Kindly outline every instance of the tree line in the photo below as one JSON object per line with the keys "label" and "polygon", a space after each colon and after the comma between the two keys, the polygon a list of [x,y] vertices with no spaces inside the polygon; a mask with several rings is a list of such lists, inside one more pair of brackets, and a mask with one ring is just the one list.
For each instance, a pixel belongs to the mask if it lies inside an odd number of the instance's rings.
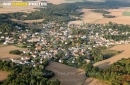
{"label": "tree line", "polygon": [[[124,3],[118,2],[120,1],[116,1],[110,2],[112,1],[100,2],[101,3],[97,2],[89,2],[85,1],[87,2],[82,2],[70,3],[66,3],[58,5],[54,5],[49,3],[46,9],[39,9],[33,12],[29,13],[24,13],[20,12],[14,13],[10,13],[6,14],[7,17],[12,18],[23,20],[29,20],[40,19],[44,19],[43,23],[44,22],[45,23],[51,21],[56,21],[60,23],[63,22],[67,22],[72,21],[78,19],[75,17],[79,17],[82,13],[83,12],[78,12],[77,9],[87,8],[92,9],[99,9],[103,8],[105,9],[109,9],[128,6],[130,5],[130,3],[122,2]],[[104,17],[112,18],[113,16],[104,15],[106,16]],[[104,12],[106,13],[105,10]],[[41,11],[38,11],[39,10]]]}
{"label": "tree line", "polygon": [[1,84],[0,85],[60,85],[60,81],[56,80],[50,80],[48,79],[52,77],[56,74],[55,73],[49,70],[46,70],[45,68],[49,63],[48,61],[44,61],[43,64],[37,64],[36,67],[34,67],[31,65],[18,65],[10,61],[4,61],[0,60],[0,70],[6,71],[10,72],[10,73],[7,78],[5,82],[1,82]]}

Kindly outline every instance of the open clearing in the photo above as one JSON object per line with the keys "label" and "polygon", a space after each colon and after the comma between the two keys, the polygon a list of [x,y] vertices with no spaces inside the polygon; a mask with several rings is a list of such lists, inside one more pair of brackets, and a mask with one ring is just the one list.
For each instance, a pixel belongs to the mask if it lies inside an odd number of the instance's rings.
{"label": "open clearing", "polygon": [[72,3],[79,2],[83,2],[83,0],[44,0],[47,1],[49,3],[51,3],[57,5],[64,3]]}
{"label": "open clearing", "polygon": [[17,12],[22,12],[29,13],[36,10],[37,9],[29,8],[0,8],[0,14],[12,13]]}
{"label": "open clearing", "polygon": [[123,15],[126,16],[130,16],[130,12],[124,12]]}
{"label": "open clearing", "polygon": [[12,19],[11,20],[16,22],[20,24],[27,23],[40,22],[42,22],[44,19],[30,20],[25,20],[21,21],[23,20]]}
{"label": "open clearing", "polygon": [[6,79],[9,73],[4,71],[0,71],[0,82],[4,82]]}
{"label": "open clearing", "polygon": [[56,5],[61,4],[67,2],[64,0],[44,0],[47,1],[49,3],[55,4]]}
{"label": "open clearing", "polygon": [[[71,84],[76,85],[80,85],[81,83],[82,82],[83,82],[85,78],[85,74],[83,73],[85,73],[83,69],[79,69],[72,67],[62,64],[54,62],[51,62],[53,63],[49,63],[51,64],[47,66],[46,69],[49,70],[53,71],[55,74],[56,75],[52,78],[50,78],[56,80],[56,79],[60,80],[61,84],[64,85],[73,85]],[[86,80],[83,85],[93,85],[100,84],[97,82],[100,82],[96,79],[90,78],[86,78]],[[101,84],[99,85],[103,85],[105,84]]]}
{"label": "open clearing", "polygon": [[9,45],[5,46],[7,45],[3,46],[4,45],[0,46],[0,59],[4,59],[5,60],[13,58],[20,58],[22,56],[18,55],[9,54],[9,51],[14,50],[21,50],[22,51],[26,49],[22,48],[19,48],[11,45],[7,46]]}
{"label": "open clearing", "polygon": [[120,54],[114,56],[108,59],[95,63],[94,66],[96,66],[100,68],[106,69],[109,65],[115,63],[113,62],[117,62],[117,61],[122,59],[123,58],[130,58],[130,44],[121,44],[123,45],[118,45],[111,48],[109,49],[114,50],[118,50],[122,51],[122,50],[124,51]]}
{"label": "open clearing", "polygon": [[73,21],[69,22],[69,24],[73,24],[71,23],[77,24],[81,24],[83,22],[88,23],[92,23],[97,20],[104,18],[103,17],[101,13],[96,13],[91,11],[91,9],[83,9],[79,10],[76,10],[82,12],[85,14],[81,15],[81,20]]}
{"label": "open clearing", "polygon": [[30,20],[21,20],[13,19],[9,19],[19,24],[24,24],[24,26],[26,22],[27,23],[29,27],[35,28],[39,27],[36,25],[32,23],[34,22],[42,22],[44,19]]}
{"label": "open clearing", "polygon": [[102,24],[110,22],[109,21],[120,24],[130,24],[130,16],[124,16],[123,13],[126,12],[130,12],[130,7],[121,7],[123,8],[116,9],[112,9],[106,10],[110,12],[110,16],[111,15],[115,16],[115,18],[104,18],[101,13],[96,13],[94,12],[90,9],[82,9],[79,11],[84,13],[85,14],[81,15],[82,19],[81,20],[73,21],[69,22],[69,24],[80,24],[84,22],[87,23],[93,23]]}
{"label": "open clearing", "polygon": [[56,79],[60,80],[62,85],[71,85],[71,84],[75,85],[79,85],[79,83],[80,83],[85,79],[85,75],[83,74],[84,72],[84,70],[75,68],[68,66],[66,66],[66,65],[54,62],[51,62],[53,63],[49,63],[51,64],[47,66],[49,67],[45,68],[48,70],[52,70],[55,74],[55,76],[51,79]]}

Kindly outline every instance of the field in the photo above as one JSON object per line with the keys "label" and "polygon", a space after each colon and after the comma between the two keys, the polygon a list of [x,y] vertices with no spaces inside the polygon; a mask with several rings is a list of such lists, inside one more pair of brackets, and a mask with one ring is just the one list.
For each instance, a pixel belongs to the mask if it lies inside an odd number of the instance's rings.
{"label": "field", "polygon": [[[62,85],[73,85],[71,84],[76,85],[80,85],[85,79],[85,77],[84,70],[75,68],[74,67],[66,66],[66,65],[54,62],[51,62],[53,63],[49,63],[51,64],[47,66],[46,69],[49,70],[53,71],[55,74],[56,75],[52,78],[50,78],[56,80],[56,79],[60,80]],[[100,82],[96,79],[90,78],[86,78],[86,80],[83,85],[95,85]],[[99,83],[101,84],[99,85],[105,85],[103,84]]]}
{"label": "field", "polygon": [[28,23],[38,22],[42,22],[44,19],[31,20],[23,20],[25,21],[15,19],[11,19],[11,20],[19,23],[19,24]]}
{"label": "field", "polygon": [[0,82],[1,82],[5,81],[9,73],[4,71],[0,71]]}
{"label": "field", "polygon": [[30,20],[26,20],[22,21],[24,20],[11,19],[13,21],[19,24],[22,24],[27,23],[28,25],[29,26],[33,28],[37,28],[38,26],[33,24],[33,22],[42,22],[44,19]]}
{"label": "field", "polygon": [[59,79],[60,80],[62,85],[69,85],[74,84],[75,85],[79,85],[79,83],[80,83],[85,79],[85,75],[81,74],[85,72],[81,69],[77,69],[69,66],[67,66],[59,63],[53,62],[45,69],[52,70],[54,72],[55,72],[56,75],[51,79]]}
{"label": "field", "polygon": [[56,5],[63,3],[65,3],[65,0],[44,0],[48,2],[48,3],[52,3]]}
{"label": "field", "polygon": [[124,51],[120,54],[114,56],[108,59],[95,63],[94,66],[96,66],[100,68],[106,69],[110,64],[112,64],[117,61],[122,59],[123,58],[130,58],[130,44],[121,44],[123,45],[118,45],[111,48],[109,49],[114,50],[118,50],[122,51],[122,50]]}
{"label": "field", "polygon": [[20,58],[22,56],[18,55],[9,54],[9,51],[14,50],[21,50],[21,51],[26,49],[22,48],[21,48],[13,46],[9,45],[11,46],[1,45],[0,46],[0,59],[5,59],[3,60],[14,58]]}
{"label": "field", "polygon": [[56,5],[64,3],[72,3],[79,2],[83,2],[83,0],[44,0],[50,3],[52,3]]}
{"label": "field", "polygon": [[0,14],[12,13],[17,12],[22,12],[29,13],[36,10],[37,9],[29,8],[0,8]]}
{"label": "field", "polygon": [[33,7],[27,7],[29,8],[25,7],[27,8],[23,7],[18,7],[20,8],[16,7],[14,8],[8,7],[4,7],[2,4],[4,3],[0,3],[0,14],[12,13],[17,12],[22,12],[29,13],[38,9],[34,9]]}
{"label": "field", "polygon": [[124,12],[123,15],[126,16],[130,16],[130,12]]}
{"label": "field", "polygon": [[69,24],[73,24],[72,23],[76,24],[80,24],[84,22],[87,23],[98,23],[99,24],[108,23],[109,21],[120,24],[130,24],[130,16],[124,16],[123,13],[127,11],[128,12],[130,12],[129,8],[130,9],[129,7],[127,7],[122,8],[124,7],[117,9],[112,9],[106,10],[110,12],[110,15],[114,15],[116,17],[114,18],[104,18],[101,13],[96,13],[94,12],[90,9],[83,9],[77,10],[84,13],[81,17],[83,18],[81,20],[73,21],[69,22]]}
{"label": "field", "polygon": [[102,14],[93,12],[89,9],[78,9],[77,11],[83,12],[85,14],[81,15],[81,20],[76,21],[72,21],[68,23],[70,24],[74,23],[77,24],[81,24],[83,22],[87,23],[91,23],[95,22],[95,21],[103,18]]}

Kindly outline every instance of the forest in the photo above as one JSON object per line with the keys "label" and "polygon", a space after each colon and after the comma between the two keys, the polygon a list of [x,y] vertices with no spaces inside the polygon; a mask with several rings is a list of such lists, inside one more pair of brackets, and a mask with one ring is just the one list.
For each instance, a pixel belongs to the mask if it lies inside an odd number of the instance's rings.
{"label": "forest", "polygon": [[[16,32],[20,30],[25,30],[25,26],[14,22],[9,19],[8,20],[8,16],[7,18],[5,14],[1,14],[0,17],[0,32],[4,33],[7,32],[7,33]],[[16,27],[20,27],[20,29],[18,28]]]}
{"label": "forest", "polygon": [[96,9],[91,11],[98,13],[103,13],[101,14],[105,17],[103,18],[112,18],[116,17],[112,15],[108,15],[111,13],[107,11],[102,9]]}
{"label": "forest", "polygon": [[[20,12],[14,13],[10,13],[6,14],[6,17],[13,18],[21,20],[29,20],[40,19],[44,19],[44,23],[51,21],[55,21],[60,23],[62,22],[66,22],[73,21],[77,19],[76,17],[80,16],[80,15],[84,13],[80,12],[79,12],[75,10],[84,8],[95,9],[102,9],[100,8],[109,9],[121,7],[126,7],[130,5],[130,3],[125,2],[113,1],[107,1],[105,2],[82,2],[70,3],[66,3],[58,5],[54,5],[50,3],[48,5],[46,9],[42,9],[42,8],[35,11],[31,13],[24,13]],[[105,16],[109,18],[114,17],[112,16]],[[26,15],[26,17],[25,17],[22,15]],[[38,11],[39,10],[41,11]]]}
{"label": "forest", "polygon": [[98,67],[95,67],[91,64],[84,65],[83,67],[86,71],[86,76],[95,78],[105,81],[109,81],[106,83],[109,83],[111,85],[129,85],[130,83],[130,58],[128,59],[122,59],[115,63],[111,65],[106,69],[105,70],[97,68]]}
{"label": "forest", "polygon": [[36,67],[32,67],[34,66],[30,64],[24,65],[18,65],[10,61],[4,61],[0,60],[0,70],[6,71],[11,73],[8,76],[8,77],[5,82],[0,82],[0,85],[60,85],[60,81],[56,80],[50,80],[48,79],[52,77],[56,74],[55,73],[49,70],[46,70],[45,67],[50,63],[46,60],[42,63],[44,64],[37,64]]}

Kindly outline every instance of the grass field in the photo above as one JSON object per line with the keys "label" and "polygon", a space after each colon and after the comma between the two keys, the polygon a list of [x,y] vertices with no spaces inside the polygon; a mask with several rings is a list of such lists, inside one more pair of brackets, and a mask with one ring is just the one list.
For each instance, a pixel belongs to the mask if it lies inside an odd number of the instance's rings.
{"label": "grass field", "polygon": [[20,58],[22,56],[18,55],[9,54],[9,51],[14,50],[21,50],[21,51],[26,49],[22,48],[21,48],[10,45],[8,46],[4,45],[0,45],[0,59],[2,59],[6,60],[12,58]]}
{"label": "grass field", "polygon": [[117,62],[117,61],[122,59],[123,58],[130,58],[130,44],[124,44],[122,45],[118,45],[111,48],[109,49],[112,50],[118,50],[122,51],[122,50],[124,51],[120,54],[114,56],[108,59],[95,63],[94,66],[96,66],[100,68],[106,69],[109,65],[115,63],[113,62]]}
{"label": "grass field", "polygon": [[9,73],[4,71],[0,71],[0,82],[4,82],[6,79]]}
{"label": "grass field", "polygon": [[126,16],[130,16],[130,12],[124,12],[123,15]]}

